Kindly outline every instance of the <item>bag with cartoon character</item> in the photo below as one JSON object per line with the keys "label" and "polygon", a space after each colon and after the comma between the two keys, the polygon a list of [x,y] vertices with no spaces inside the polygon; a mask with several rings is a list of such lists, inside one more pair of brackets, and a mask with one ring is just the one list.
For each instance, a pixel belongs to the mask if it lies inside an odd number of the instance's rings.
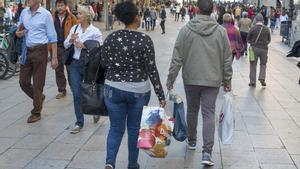
{"label": "bag with cartoon character", "polygon": [[163,158],[167,156],[168,152],[167,153],[167,148],[170,144],[170,137],[171,137],[174,125],[174,120],[168,116],[165,112],[163,108],[158,107],[154,107],[144,106],[141,121],[141,126],[140,128],[137,147],[143,150],[152,157]]}

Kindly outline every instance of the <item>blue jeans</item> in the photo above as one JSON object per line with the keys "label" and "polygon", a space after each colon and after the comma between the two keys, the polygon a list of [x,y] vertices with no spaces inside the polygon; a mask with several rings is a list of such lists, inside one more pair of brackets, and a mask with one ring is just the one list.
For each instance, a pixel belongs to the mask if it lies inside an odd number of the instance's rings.
{"label": "blue jeans", "polygon": [[104,95],[105,103],[107,107],[109,114],[110,124],[110,128],[107,140],[107,151],[106,164],[110,164],[115,166],[116,158],[122,139],[127,124],[128,138],[128,153],[129,151],[128,162],[129,160],[128,168],[133,169],[138,169],[138,158],[139,150],[137,147],[137,141],[140,127],[140,123],[142,114],[143,107],[149,103],[151,92],[143,93],[137,93],[129,92],[121,90],[105,85],[104,90]]}
{"label": "blue jeans", "polygon": [[80,109],[80,85],[82,77],[82,76],[80,73],[80,68],[79,61],[73,60],[71,64],[70,70],[71,82],[71,87],[73,95],[73,100],[75,112],[76,117],[76,121],[75,125],[80,125],[78,126],[83,127],[84,123],[84,116]]}

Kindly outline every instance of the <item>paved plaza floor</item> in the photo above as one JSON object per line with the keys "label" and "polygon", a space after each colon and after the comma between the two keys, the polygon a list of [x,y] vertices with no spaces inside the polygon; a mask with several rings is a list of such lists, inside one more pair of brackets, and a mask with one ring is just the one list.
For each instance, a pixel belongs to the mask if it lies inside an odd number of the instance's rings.
{"label": "paved plaza floor", "polygon": [[[210,169],[295,169],[300,168],[300,99],[299,70],[296,66],[297,61],[293,58],[287,60],[285,56],[289,48],[282,44],[277,31],[272,36],[272,41],[269,51],[269,59],[267,67],[267,87],[263,88],[258,84],[256,88],[248,88],[249,63],[247,58],[243,58],[233,63],[234,72],[232,84],[233,85],[235,122],[234,141],[233,145],[221,145],[216,132],[213,156],[216,165]],[[69,134],[69,130],[73,126],[75,119],[71,91],[66,98],[60,100],[54,99],[57,92],[54,71],[49,67],[47,73],[47,78],[44,90],[46,99],[42,113],[42,120],[33,124],[27,124],[26,121],[32,107],[32,102],[20,89],[17,76],[5,81],[0,81],[0,169],[100,169],[104,168],[106,152],[106,138],[109,127],[109,119],[103,116],[98,124],[93,123],[92,117],[86,116],[84,129],[79,134],[73,135]],[[185,144],[172,140],[167,159],[156,159],[148,157],[144,152],[140,152],[139,162],[142,169],[202,169],[201,160],[202,128],[200,123],[198,129],[198,146],[196,151],[187,150]],[[169,18],[166,25],[167,30],[165,35],[161,35],[160,29],[148,33],[154,41],[156,52],[156,59],[162,82],[165,87],[168,70],[174,43],[180,28],[184,25],[184,22],[175,22]],[[125,134],[117,161],[117,169],[126,169],[127,163],[127,138]],[[185,98],[181,76],[176,82],[174,92]],[[153,91],[150,105],[155,106],[159,104]],[[217,104],[217,115],[220,108],[222,91]],[[97,24],[106,36],[109,32],[103,30],[103,24]]]}

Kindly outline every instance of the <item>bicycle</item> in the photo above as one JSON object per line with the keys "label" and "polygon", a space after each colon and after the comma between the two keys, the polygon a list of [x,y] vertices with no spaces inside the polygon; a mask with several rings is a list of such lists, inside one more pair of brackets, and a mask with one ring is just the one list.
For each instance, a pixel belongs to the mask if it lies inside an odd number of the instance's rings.
{"label": "bicycle", "polygon": [[7,51],[7,50],[9,47],[9,45],[7,37],[9,36],[9,32],[5,30],[4,29],[2,34],[0,34],[0,79],[1,79],[5,80],[10,78],[15,75],[17,67],[18,67],[17,64],[12,63],[10,60],[9,55]]}
{"label": "bicycle", "polygon": [[9,62],[6,56],[0,52],[0,79],[6,78],[4,77],[7,75],[9,68]]}

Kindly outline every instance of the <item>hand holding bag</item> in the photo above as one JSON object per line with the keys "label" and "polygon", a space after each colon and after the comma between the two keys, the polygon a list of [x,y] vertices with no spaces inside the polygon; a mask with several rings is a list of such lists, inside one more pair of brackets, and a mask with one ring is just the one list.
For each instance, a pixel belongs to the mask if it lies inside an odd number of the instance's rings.
{"label": "hand holding bag", "polygon": [[80,87],[80,94],[81,92],[80,98],[80,102],[81,110],[83,114],[91,115],[95,115],[108,116],[108,112],[105,105],[104,100],[104,86],[105,85],[96,83],[96,82],[101,65],[100,63],[99,65],[94,79],[91,84],[85,81],[82,81]]}
{"label": "hand holding bag", "polygon": [[180,142],[182,142],[186,140],[187,136],[187,127],[185,115],[184,106],[182,99],[177,95],[171,95],[171,100],[172,100],[174,105],[173,112],[173,116],[175,119],[174,125],[173,134],[174,139]]}
{"label": "hand holding bag", "polygon": [[254,51],[254,47],[255,47],[260,36],[263,28],[263,26],[262,26],[258,35],[256,39],[255,43],[253,47],[251,45],[249,48],[249,60],[252,62],[256,60],[255,54]]}
{"label": "hand holding bag", "polygon": [[218,129],[219,137],[223,145],[224,144],[231,144],[233,143],[234,129],[235,123],[234,118],[234,114],[232,108],[232,94],[228,92],[224,95],[224,100],[219,117],[219,124]]}
{"label": "hand holding bag", "polygon": [[[71,65],[72,59],[73,59],[74,51],[74,45],[73,43],[70,47],[64,50],[63,63],[66,65]],[[75,29],[73,33],[76,33],[76,31],[79,25],[76,25]]]}

